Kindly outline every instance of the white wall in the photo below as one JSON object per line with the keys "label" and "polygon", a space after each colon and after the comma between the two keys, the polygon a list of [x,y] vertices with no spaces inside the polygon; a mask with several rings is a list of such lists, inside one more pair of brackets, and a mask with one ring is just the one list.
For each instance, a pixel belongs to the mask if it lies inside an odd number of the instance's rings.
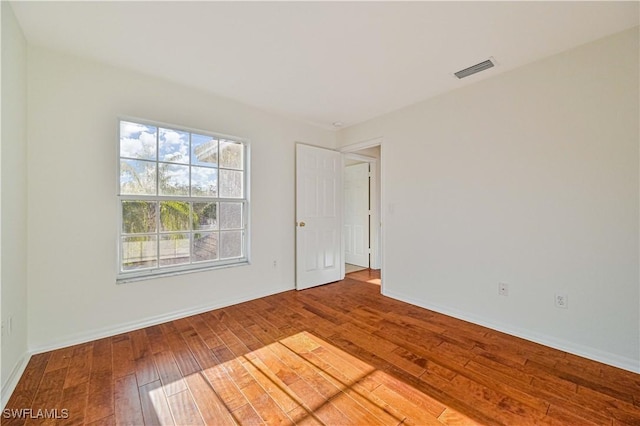
{"label": "white wall", "polygon": [[[294,288],[294,143],[298,141],[321,146],[335,147],[335,134],[273,115],[235,102],[160,80],[34,47],[29,47],[28,141],[29,313],[29,347],[36,351],[115,332],[179,314],[218,307]],[[117,115],[127,115],[248,138],[251,142],[251,265],[116,285],[117,199]]]}
{"label": "white wall", "polygon": [[2,25],[2,69],[1,88],[2,94],[1,121],[0,172],[1,202],[0,206],[1,254],[0,258],[1,316],[4,327],[1,345],[1,363],[2,407],[8,397],[8,391],[13,388],[23,366],[27,349],[27,228],[26,220],[27,208],[27,166],[26,159],[27,142],[26,135],[27,105],[27,48],[25,39],[8,2],[3,1],[1,5]]}
{"label": "white wall", "polygon": [[[589,357],[640,372],[639,257],[639,30],[635,28],[483,81],[339,132],[339,146],[383,136],[383,174],[386,201],[383,220],[385,249],[385,294]],[[566,310],[554,307],[554,292],[567,293],[570,307]],[[498,282],[509,283],[509,297],[497,295]]]}

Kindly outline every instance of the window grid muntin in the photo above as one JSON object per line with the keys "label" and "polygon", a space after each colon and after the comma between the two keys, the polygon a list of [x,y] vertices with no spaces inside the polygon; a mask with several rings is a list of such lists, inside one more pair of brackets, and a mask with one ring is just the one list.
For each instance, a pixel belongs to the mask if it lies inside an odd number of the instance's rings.
{"label": "window grid muntin", "polygon": [[[142,120],[121,118],[119,122],[118,164],[118,188],[120,208],[119,217],[119,244],[118,275],[119,281],[124,281],[161,275],[170,275],[174,273],[186,272],[247,263],[249,258],[248,221],[249,221],[248,178],[249,151],[247,142],[243,139],[220,135],[200,130],[180,128],[179,126],[167,126]],[[121,194],[121,164],[122,160],[148,161],[155,164],[155,195],[141,194]],[[155,160],[138,157],[121,156],[122,122],[126,122],[155,128]],[[156,233],[124,233],[122,229],[122,203],[127,200],[155,202],[156,210]],[[156,248],[155,267],[124,270],[123,247],[124,238],[133,236],[156,237]],[[176,267],[168,266],[161,266],[160,251],[161,235],[172,233],[189,233],[189,262]],[[161,163],[189,166],[189,196],[160,195],[160,180],[159,167]],[[188,133],[188,163],[183,163],[160,160],[160,128]],[[189,230],[175,231],[161,231],[160,202],[172,200],[189,203],[189,219],[191,223]],[[193,195],[192,174],[193,167],[204,167],[217,170],[216,197]],[[216,203],[217,227],[213,229],[193,229],[193,203],[209,203]],[[228,170],[242,173],[242,196],[238,198],[220,197],[220,170]],[[213,260],[195,260],[194,240],[196,234],[217,234],[217,258]],[[197,163],[193,149],[193,135],[211,137],[216,143],[216,163],[203,162]],[[220,203],[241,203],[241,228],[220,229]],[[220,243],[223,232],[240,232],[240,256],[221,259]],[[221,141],[240,145],[242,158],[240,162],[240,168],[221,167]]]}
{"label": "window grid muntin", "polygon": [[[156,232],[132,233],[125,233],[120,226],[120,244],[121,248],[120,263],[120,273],[129,275],[127,271],[167,270],[173,266],[161,266],[160,248],[161,236],[173,234],[189,234],[189,261],[179,265],[183,266],[195,264],[199,265],[216,263],[223,260],[239,260],[247,258],[247,246],[246,242],[247,234],[247,201],[238,199],[220,199],[208,198],[204,201],[198,198],[194,199],[190,197],[172,197],[170,201],[178,201],[188,203],[190,228],[182,230],[162,231],[160,204],[168,199],[161,196],[147,196],[142,199],[132,195],[122,196],[120,203],[121,213],[123,201],[138,201],[155,202],[156,215],[155,213]],[[220,235],[226,232],[241,232],[241,255],[236,257],[221,258],[219,246],[217,250],[217,259],[197,261],[193,259],[194,234],[218,234],[218,245],[221,240]],[[122,255],[124,249],[122,245],[126,237],[156,237],[156,252],[155,261],[158,266],[145,268],[141,267],[125,270]],[[217,227],[212,229],[194,229],[193,220],[193,202],[197,203],[204,202],[216,203],[216,213]],[[241,204],[241,227],[222,228],[220,222],[220,203],[230,203]]]}

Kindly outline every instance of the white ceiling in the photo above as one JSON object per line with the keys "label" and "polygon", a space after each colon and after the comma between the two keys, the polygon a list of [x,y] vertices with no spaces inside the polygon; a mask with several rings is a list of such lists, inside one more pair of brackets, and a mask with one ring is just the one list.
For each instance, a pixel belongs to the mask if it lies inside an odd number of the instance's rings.
{"label": "white ceiling", "polygon": [[[593,40],[639,25],[639,2],[605,2],[13,2],[12,6],[29,42],[163,78],[329,128],[337,120],[352,125]],[[463,80],[457,80],[452,73],[491,57],[495,57],[500,66]]]}

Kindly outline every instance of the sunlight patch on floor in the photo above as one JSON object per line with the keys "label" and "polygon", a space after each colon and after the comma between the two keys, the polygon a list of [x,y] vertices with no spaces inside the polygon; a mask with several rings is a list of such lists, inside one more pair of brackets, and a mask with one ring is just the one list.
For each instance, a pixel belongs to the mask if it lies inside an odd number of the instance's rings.
{"label": "sunlight patch on floor", "polygon": [[[270,399],[278,406],[277,413],[296,422],[305,422],[327,424],[379,424],[387,425],[418,424],[475,424],[470,419],[401,381],[314,335],[305,331],[287,337],[258,349],[241,354],[237,353],[235,358],[208,368],[197,374],[204,378],[233,419],[240,421],[233,412],[248,403],[266,421],[274,418],[273,408],[267,413],[264,409],[265,398]],[[166,391],[172,384],[166,384],[150,391],[149,399],[158,413],[163,411],[162,397],[153,393]]]}

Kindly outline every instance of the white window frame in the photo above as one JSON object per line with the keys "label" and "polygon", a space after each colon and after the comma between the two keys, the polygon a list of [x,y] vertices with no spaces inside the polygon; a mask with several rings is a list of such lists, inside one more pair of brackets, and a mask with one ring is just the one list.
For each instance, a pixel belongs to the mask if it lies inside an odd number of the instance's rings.
{"label": "white window frame", "polygon": [[[249,139],[214,132],[128,116],[117,116],[117,123],[117,175],[117,207],[118,211],[117,230],[117,267],[116,280],[118,284],[155,278],[244,265],[250,264],[250,145]],[[137,270],[123,271],[122,259],[123,243],[122,202],[128,200],[157,202],[156,220],[158,221],[155,232],[139,234],[157,236],[157,254],[159,250],[160,237],[163,233],[160,229],[160,202],[165,201],[177,201],[205,203],[210,202],[218,203],[217,211],[219,215],[219,202],[242,203],[243,209],[242,217],[243,221],[241,230],[243,231],[242,246],[243,256],[236,258],[188,263],[174,266],[158,266]],[[243,188],[244,198],[231,198],[192,196],[171,196],[159,195],[158,165],[163,162],[158,158],[159,128],[164,128],[194,134],[208,136],[218,139],[226,139],[243,144],[244,149],[243,156]],[[132,195],[120,193],[121,161],[124,158],[120,156],[121,129],[121,121],[131,122],[156,127],[158,134],[156,138],[156,195]],[[190,250],[192,250],[192,235],[198,231],[193,229],[184,231],[190,235]],[[219,223],[218,229],[211,231],[205,229],[201,232],[216,232],[220,235]],[[218,182],[220,178],[219,170],[226,170],[218,164]],[[191,145],[189,151],[191,156]]]}

